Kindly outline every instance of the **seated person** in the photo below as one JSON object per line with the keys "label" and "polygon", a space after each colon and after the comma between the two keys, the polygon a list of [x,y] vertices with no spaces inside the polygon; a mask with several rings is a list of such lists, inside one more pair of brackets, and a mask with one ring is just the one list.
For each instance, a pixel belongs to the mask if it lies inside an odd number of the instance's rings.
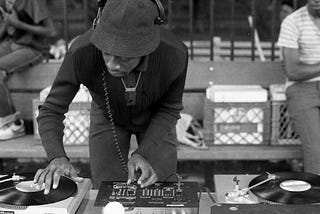
{"label": "seated person", "polygon": [[40,61],[45,53],[49,51],[49,46],[46,41],[46,37],[52,37],[56,36],[56,31],[54,27],[52,19],[50,17],[44,0],[2,0],[0,3],[0,14],[2,22],[2,25],[0,29],[0,140],[5,140],[21,136],[25,134],[25,130],[22,119],[18,119],[8,88],[5,83],[8,76]]}

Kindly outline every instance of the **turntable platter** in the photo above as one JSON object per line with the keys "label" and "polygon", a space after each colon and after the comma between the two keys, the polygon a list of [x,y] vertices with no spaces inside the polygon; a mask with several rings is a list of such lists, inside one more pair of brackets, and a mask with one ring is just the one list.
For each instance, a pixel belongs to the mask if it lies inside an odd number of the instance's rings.
{"label": "turntable platter", "polygon": [[[20,181],[14,181],[10,180],[0,183],[0,204],[18,206],[24,206],[41,205],[45,204],[54,203],[65,199],[73,195],[77,190],[77,184],[70,179],[66,177],[61,177],[58,188],[56,189],[51,189],[49,194],[47,195],[44,194],[44,188],[38,188],[34,185],[32,181],[34,176],[32,173],[22,173],[18,174],[24,178],[24,179]],[[1,177],[0,181],[6,179],[11,175],[6,177]]]}
{"label": "turntable platter", "polygon": [[[252,193],[259,198],[270,202],[282,204],[315,204],[320,203],[320,176],[315,174],[298,172],[281,172],[279,173],[272,173],[276,175],[274,180],[269,181],[251,189]],[[250,187],[264,180],[268,177],[268,174],[263,174],[253,179],[249,184],[249,188]]]}

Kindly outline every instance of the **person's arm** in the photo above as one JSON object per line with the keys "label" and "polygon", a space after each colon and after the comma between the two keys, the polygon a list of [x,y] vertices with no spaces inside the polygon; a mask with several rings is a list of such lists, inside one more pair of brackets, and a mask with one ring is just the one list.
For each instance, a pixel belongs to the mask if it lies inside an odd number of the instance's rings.
{"label": "person's arm", "polygon": [[78,90],[80,85],[77,80],[73,66],[72,54],[68,52],[65,57],[56,78],[55,79],[50,92],[43,105],[39,106],[39,115],[37,119],[39,125],[38,127],[41,140],[48,157],[49,163],[47,167],[43,169],[39,169],[35,175],[34,182],[41,186],[45,183],[45,189],[44,194],[48,194],[51,188],[56,189],[59,183],[60,177],[64,175],[69,177],[76,181],[82,181],[82,178],[79,178],[75,169],[71,164],[65,152],[63,144],[64,126],[63,121],[65,117],[64,115],[68,110],[69,105],[72,101]]}
{"label": "person's arm", "polygon": [[283,47],[283,61],[286,74],[287,78],[291,81],[304,81],[320,76],[320,63],[314,64],[306,64],[304,63],[299,60],[299,56],[298,49],[293,48],[289,48]]}
{"label": "person's arm", "polygon": [[64,114],[68,111],[68,108],[74,97],[79,89],[80,85],[77,80],[73,66],[72,53],[68,52],[65,57],[51,88],[51,90],[44,103],[39,108],[39,115],[37,119],[39,126],[39,132],[41,139],[43,145],[47,154],[49,161],[57,157],[65,157],[66,155],[63,145],[63,133],[64,126],[63,121],[65,118]]}
{"label": "person's arm", "polygon": [[7,13],[4,12],[5,15],[7,19],[8,24],[9,24],[18,29],[24,30],[31,33],[42,36],[49,37],[54,37],[58,34],[57,33],[52,20],[50,17],[48,17],[39,22],[39,24],[29,24],[24,22],[20,20],[19,19],[15,10],[14,11],[13,9],[11,14]]}

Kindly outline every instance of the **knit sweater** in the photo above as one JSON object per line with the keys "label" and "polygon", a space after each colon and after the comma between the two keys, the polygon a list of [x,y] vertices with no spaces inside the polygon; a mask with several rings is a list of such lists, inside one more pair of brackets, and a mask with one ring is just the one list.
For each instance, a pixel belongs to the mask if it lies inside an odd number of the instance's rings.
{"label": "knit sweater", "polygon": [[140,81],[137,87],[136,104],[133,106],[127,106],[125,98],[125,90],[120,78],[112,76],[108,72],[103,59],[101,51],[94,46],[89,40],[92,31],[89,31],[76,40],[68,52],[53,83],[51,91],[43,105],[39,106],[39,115],[37,119],[39,124],[39,132],[46,152],[49,160],[58,157],[66,156],[63,145],[64,114],[68,111],[68,107],[78,90],[81,83],[89,89],[93,101],[102,109],[106,109],[105,98],[102,76],[103,69],[106,71],[106,83],[110,101],[111,111],[116,125],[128,130],[139,131],[146,131],[144,136],[136,152],[137,153],[148,159],[153,152],[162,152],[160,151],[153,151],[162,140],[175,125],[182,109],[182,98],[185,82],[188,59],[187,49],[183,43],[172,35],[169,31],[161,28],[161,42],[157,49],[147,57],[147,67],[146,71],[142,73]]}

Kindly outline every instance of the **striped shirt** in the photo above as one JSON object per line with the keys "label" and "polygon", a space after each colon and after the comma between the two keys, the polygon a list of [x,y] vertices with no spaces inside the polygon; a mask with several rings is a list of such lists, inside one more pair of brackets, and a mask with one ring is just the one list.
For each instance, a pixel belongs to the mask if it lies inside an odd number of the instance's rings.
{"label": "striped shirt", "polygon": [[[320,63],[320,30],[315,24],[311,16],[308,11],[307,6],[304,6],[299,9],[285,18],[282,23],[279,37],[278,42],[278,46],[281,47],[291,48],[298,49],[299,53],[299,60],[306,64],[313,64]],[[315,78],[308,80],[313,81],[320,80],[320,76]]]}

